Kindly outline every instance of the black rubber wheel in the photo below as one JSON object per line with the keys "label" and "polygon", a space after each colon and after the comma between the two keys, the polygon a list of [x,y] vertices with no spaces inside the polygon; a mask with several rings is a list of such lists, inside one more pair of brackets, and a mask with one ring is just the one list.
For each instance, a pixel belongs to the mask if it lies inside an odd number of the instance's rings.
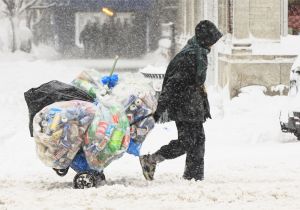
{"label": "black rubber wheel", "polygon": [[99,182],[107,180],[106,179],[106,178],[103,172],[97,172],[95,176],[97,177],[97,181]]}
{"label": "black rubber wheel", "polygon": [[77,173],[73,180],[73,187],[76,189],[82,189],[94,187],[96,186],[96,181],[97,183],[96,177],[95,177],[93,172],[89,172],[88,171],[84,172]]}
{"label": "black rubber wheel", "polygon": [[68,173],[69,167],[65,169],[57,169],[53,168],[53,169],[56,173],[58,175],[62,177],[66,175]]}

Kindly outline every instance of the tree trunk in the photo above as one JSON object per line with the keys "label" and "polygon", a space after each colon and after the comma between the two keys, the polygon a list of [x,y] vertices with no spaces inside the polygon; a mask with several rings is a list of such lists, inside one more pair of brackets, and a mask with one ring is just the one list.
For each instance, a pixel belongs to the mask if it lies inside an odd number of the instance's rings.
{"label": "tree trunk", "polygon": [[17,43],[16,36],[16,28],[15,23],[12,16],[11,18],[10,16],[9,20],[11,25],[12,35],[12,41],[11,46],[12,44],[11,52],[14,53],[17,49],[17,45],[16,41]]}

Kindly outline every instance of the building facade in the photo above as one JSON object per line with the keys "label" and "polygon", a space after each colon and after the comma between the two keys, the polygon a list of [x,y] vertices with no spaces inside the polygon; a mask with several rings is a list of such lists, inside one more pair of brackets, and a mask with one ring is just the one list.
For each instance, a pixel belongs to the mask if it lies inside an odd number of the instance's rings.
{"label": "building facade", "polygon": [[112,0],[108,1],[104,0],[47,0],[50,2],[46,5],[37,5],[30,10],[31,17],[29,23],[34,33],[34,38],[37,43],[53,44],[58,51],[67,56],[100,58],[98,57],[113,57],[117,54],[122,57],[138,57],[143,55],[153,48],[157,42],[155,39],[156,35],[160,33],[159,29],[155,25],[157,18],[154,14],[155,1],[149,0],[132,0],[128,1],[118,0]]}
{"label": "building facade", "polygon": [[213,21],[220,29],[224,33],[224,37],[210,56],[210,66],[208,70],[207,84],[216,84],[222,87],[229,87],[231,97],[237,95],[240,88],[250,85],[262,85],[267,87],[270,94],[272,86],[289,84],[289,70],[298,52],[300,52],[300,43],[297,48],[296,42],[300,40],[286,35],[291,34],[298,34],[298,17],[298,6],[299,0],[188,0],[190,1],[179,0],[177,28],[177,33],[188,37],[193,35],[195,26],[201,19],[208,19]]}

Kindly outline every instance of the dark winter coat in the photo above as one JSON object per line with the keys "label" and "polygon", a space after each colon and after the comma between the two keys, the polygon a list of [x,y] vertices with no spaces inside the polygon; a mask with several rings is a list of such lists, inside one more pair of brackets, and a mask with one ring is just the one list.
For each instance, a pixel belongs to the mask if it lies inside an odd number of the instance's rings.
{"label": "dark winter coat", "polygon": [[210,51],[210,47],[218,41],[222,36],[218,29],[210,22],[201,21],[196,28],[196,35],[188,41],[187,45],[176,55],[170,63],[167,69],[164,80],[161,94],[158,101],[158,107],[155,115],[160,115],[167,109],[170,120],[180,121],[199,122],[203,122],[208,118],[210,118],[209,104],[204,86],[204,83],[206,79],[206,74],[208,62],[207,59],[207,55]]}

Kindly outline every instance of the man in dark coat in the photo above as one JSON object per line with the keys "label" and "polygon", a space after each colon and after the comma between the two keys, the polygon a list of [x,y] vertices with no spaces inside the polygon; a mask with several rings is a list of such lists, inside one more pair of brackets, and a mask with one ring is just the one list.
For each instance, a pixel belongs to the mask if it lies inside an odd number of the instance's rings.
{"label": "man in dark coat", "polygon": [[178,133],[178,140],[173,140],[167,145],[161,147],[158,151],[151,155],[145,155],[140,157],[140,161],[144,175],[147,180],[153,180],[156,164],[166,159],[173,159],[185,154],[187,155],[183,178],[189,180],[193,179],[198,180],[203,180],[204,174],[205,133],[204,135],[203,124],[207,118],[211,118],[209,109],[209,105],[204,85],[206,79],[207,63],[207,55],[210,51],[211,46],[215,44],[222,36],[222,34],[213,23],[207,20],[203,20],[195,27],[195,36],[190,39],[185,47],[173,59],[170,63],[167,69],[164,80],[161,94],[158,101],[158,107],[153,116],[156,122],[167,109],[170,119],[176,122]]}
{"label": "man in dark coat", "polygon": [[91,20],[88,20],[86,24],[80,34],[79,38],[79,42],[83,44],[85,56],[88,57],[90,57],[92,53],[91,53],[93,45],[92,43],[93,29],[93,24]]}

